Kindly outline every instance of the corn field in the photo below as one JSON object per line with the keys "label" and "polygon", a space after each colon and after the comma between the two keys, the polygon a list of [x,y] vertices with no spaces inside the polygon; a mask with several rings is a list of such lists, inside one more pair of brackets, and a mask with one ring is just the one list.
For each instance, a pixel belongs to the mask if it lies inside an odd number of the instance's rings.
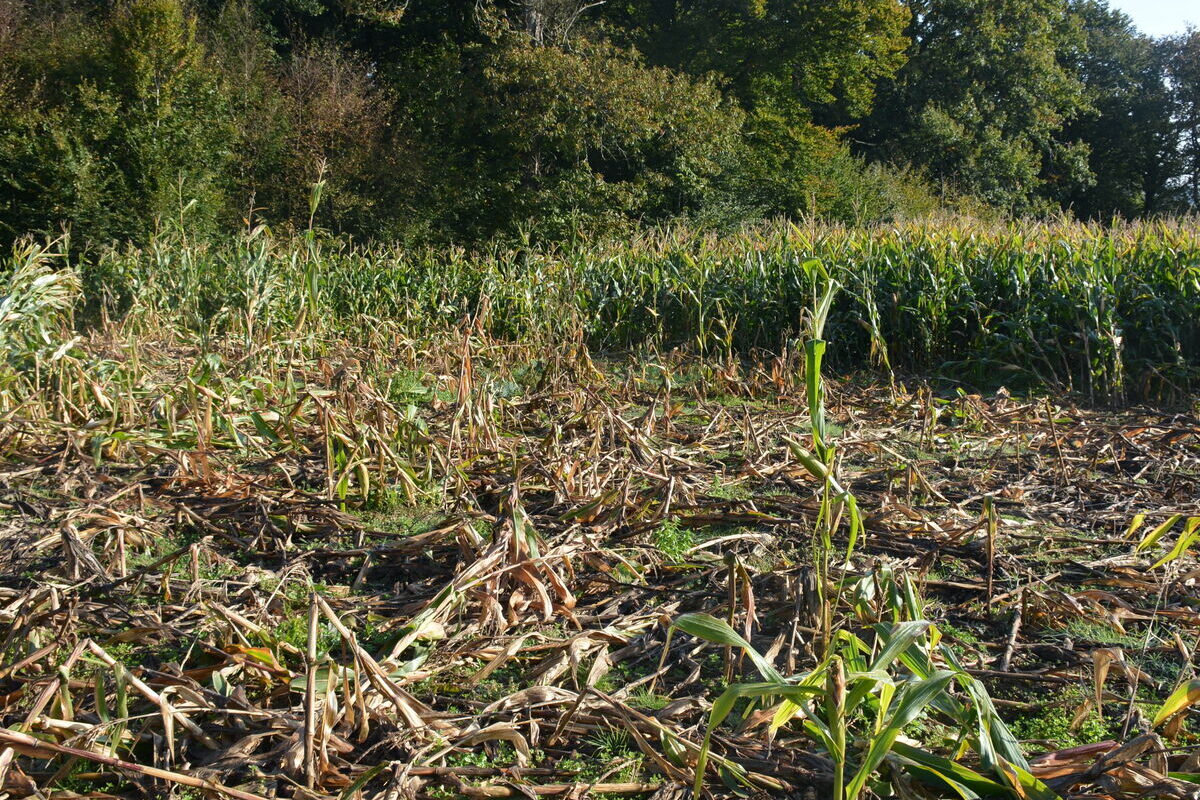
{"label": "corn field", "polygon": [[163,237],[146,247],[76,252],[66,240],[18,245],[0,276],[0,798],[501,798],[505,797],[1090,798],[1195,797],[1200,775],[1196,540],[1200,540],[1200,428],[1194,395],[1200,362],[1200,234],[1185,221],[1101,228],[1070,224],[975,226],[965,222],[878,230],[777,226],[720,236],[673,229],[622,243],[468,253],[361,246],[318,234],[276,240],[263,228],[222,243]]}
{"label": "corn field", "polygon": [[261,230],[233,243],[190,247],[166,238],[143,250],[109,251],[94,257],[83,270],[88,303],[117,315],[136,311],[169,317],[204,335],[236,328],[250,337],[277,324],[292,326],[304,313],[344,327],[380,319],[412,334],[445,327],[470,314],[498,338],[552,340],[581,333],[589,346],[602,351],[682,347],[699,353],[737,355],[795,347],[800,311],[811,303],[814,286],[809,262],[816,260],[844,273],[846,287],[830,314],[831,336],[840,343],[831,367],[845,371],[873,367],[947,377],[974,385],[1049,386],[1082,393],[1094,402],[1130,399],[1181,400],[1195,383],[1200,349],[1200,228],[1191,220],[1104,227],[1070,223],[998,227],[964,223],[873,229],[782,225],[722,237],[675,229],[617,244],[580,244],[566,250],[415,251],[313,239],[273,241]]}

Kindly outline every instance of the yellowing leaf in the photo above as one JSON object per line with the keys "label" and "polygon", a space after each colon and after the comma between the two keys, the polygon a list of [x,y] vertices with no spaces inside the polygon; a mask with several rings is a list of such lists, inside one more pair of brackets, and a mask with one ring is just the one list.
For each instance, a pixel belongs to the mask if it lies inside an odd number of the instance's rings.
{"label": "yellowing leaf", "polygon": [[1200,679],[1193,679],[1177,688],[1167,699],[1154,717],[1153,726],[1158,727],[1170,718],[1200,701]]}
{"label": "yellowing leaf", "polygon": [[1136,549],[1139,552],[1151,547],[1177,523],[1182,518],[1183,514],[1175,514],[1144,537],[1139,543]]}
{"label": "yellowing leaf", "polygon": [[1129,539],[1141,528],[1145,521],[1146,516],[1144,513],[1140,513],[1135,515],[1124,535],[1124,539]]}

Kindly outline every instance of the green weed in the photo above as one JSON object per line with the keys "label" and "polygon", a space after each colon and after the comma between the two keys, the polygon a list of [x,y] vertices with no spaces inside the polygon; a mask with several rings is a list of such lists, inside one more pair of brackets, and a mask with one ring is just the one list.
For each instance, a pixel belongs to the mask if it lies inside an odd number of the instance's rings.
{"label": "green weed", "polygon": [[695,536],[691,530],[683,526],[675,518],[669,518],[662,521],[653,533],[653,543],[656,549],[670,562],[678,562],[682,560],[688,550],[695,545]]}

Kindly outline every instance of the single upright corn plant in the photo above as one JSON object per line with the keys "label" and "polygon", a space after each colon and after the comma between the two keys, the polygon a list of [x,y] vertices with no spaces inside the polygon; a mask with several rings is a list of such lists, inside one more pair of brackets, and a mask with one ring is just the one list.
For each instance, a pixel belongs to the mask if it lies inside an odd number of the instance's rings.
{"label": "single upright corn plant", "polygon": [[823,337],[830,308],[841,286],[818,260],[810,260],[803,265],[813,288],[813,302],[806,321],[807,337],[805,344],[805,376],[806,396],[811,425],[811,450],[792,439],[786,439],[789,448],[815,479],[822,483],[821,502],[813,538],[814,562],[821,605],[822,653],[828,646],[832,630],[832,611],[837,599],[827,597],[829,562],[833,536],[840,524],[843,512],[848,516],[849,528],[845,561],[849,563],[862,528],[861,518],[854,495],[840,484],[835,475],[836,445],[831,438],[826,419],[822,373],[822,364],[827,344]]}
{"label": "single upright corn plant", "polygon": [[[839,800],[856,800],[870,787],[883,796],[893,793],[890,777],[901,773],[936,792],[965,798],[1014,797],[1030,800],[1050,800],[1057,795],[1031,775],[1018,743],[1000,718],[985,688],[964,670],[931,622],[915,617],[922,612],[916,591],[907,576],[896,578],[887,570],[862,578],[856,596],[876,598],[881,610],[858,616],[881,619],[864,629],[861,636],[848,630],[837,630],[823,658],[810,671],[786,678],[727,623],[707,614],[684,614],[672,627],[713,643],[743,649],[763,680],[729,685],[714,702],[696,766],[695,793],[700,795],[714,731],[730,716],[739,700],[773,710],[768,723],[771,734],[794,720],[827,753],[833,778],[833,797]],[[922,718],[932,719],[959,733],[948,758],[899,738],[905,730]],[[958,761],[973,752],[978,770]],[[884,766],[889,767],[886,777],[878,774]]]}

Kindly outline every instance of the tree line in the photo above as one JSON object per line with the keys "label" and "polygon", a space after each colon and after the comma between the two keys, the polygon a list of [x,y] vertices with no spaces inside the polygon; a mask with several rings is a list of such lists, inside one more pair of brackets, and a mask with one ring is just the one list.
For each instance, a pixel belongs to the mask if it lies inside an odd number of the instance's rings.
{"label": "tree line", "polygon": [[716,226],[769,217],[816,216],[858,224],[951,209],[981,214],[1044,215],[1065,211],[1088,220],[1166,215],[1200,207],[1200,31],[1152,39],[1103,0],[117,0],[0,0],[0,238],[70,228],[76,241],[141,241],[168,227],[195,235],[242,226],[316,227],[365,238],[472,243],[499,237],[558,239],[683,218]]}

